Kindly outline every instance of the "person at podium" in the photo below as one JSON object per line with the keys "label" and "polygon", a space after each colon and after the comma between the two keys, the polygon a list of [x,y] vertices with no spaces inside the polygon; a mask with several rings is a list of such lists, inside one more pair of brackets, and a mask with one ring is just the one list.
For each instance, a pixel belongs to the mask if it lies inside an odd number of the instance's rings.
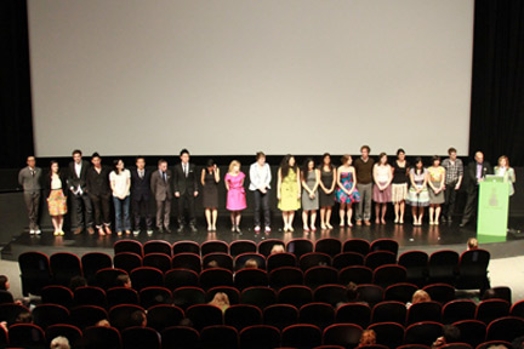
{"label": "person at podium", "polygon": [[503,177],[505,182],[507,182],[509,186],[509,196],[512,196],[514,193],[514,184],[516,180],[515,172],[513,168],[509,164],[509,160],[507,156],[503,155],[498,158],[498,166],[495,167],[495,175]]}
{"label": "person at podium", "polygon": [[479,183],[482,182],[487,174],[493,174],[493,169],[490,163],[484,160],[484,155],[481,151],[477,151],[474,157],[474,161],[468,164],[465,174],[467,180],[466,183],[466,187],[467,199],[460,227],[465,227],[472,219],[476,213],[479,188]]}

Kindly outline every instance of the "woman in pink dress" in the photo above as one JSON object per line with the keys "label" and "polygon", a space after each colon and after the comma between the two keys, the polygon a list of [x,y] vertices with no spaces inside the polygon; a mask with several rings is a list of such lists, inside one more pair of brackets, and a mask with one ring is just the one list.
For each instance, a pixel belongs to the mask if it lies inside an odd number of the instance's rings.
{"label": "woman in pink dress", "polygon": [[226,207],[231,213],[231,220],[232,226],[231,231],[241,234],[241,231],[239,227],[241,218],[241,211],[247,208],[244,184],[245,174],[240,171],[240,162],[234,160],[230,163],[228,172],[225,177],[225,184],[227,191],[227,200]]}

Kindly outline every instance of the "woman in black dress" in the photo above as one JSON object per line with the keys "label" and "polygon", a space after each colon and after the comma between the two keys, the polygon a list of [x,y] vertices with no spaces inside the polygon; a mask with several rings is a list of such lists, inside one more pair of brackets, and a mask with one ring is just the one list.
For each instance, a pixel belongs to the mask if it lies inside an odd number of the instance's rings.
{"label": "woman in black dress", "polygon": [[205,213],[207,224],[207,231],[216,231],[216,226],[218,202],[218,184],[220,180],[220,173],[219,169],[213,160],[209,159],[207,162],[206,168],[203,168],[201,174],[201,183],[203,187],[203,205],[205,209]]}
{"label": "woman in black dress", "polygon": [[321,229],[332,229],[333,227],[330,223],[332,208],[334,204],[334,193],[336,181],[336,169],[331,162],[331,158],[329,153],[325,153],[322,158],[322,162],[319,168],[320,172],[319,193],[320,219],[321,221]]}

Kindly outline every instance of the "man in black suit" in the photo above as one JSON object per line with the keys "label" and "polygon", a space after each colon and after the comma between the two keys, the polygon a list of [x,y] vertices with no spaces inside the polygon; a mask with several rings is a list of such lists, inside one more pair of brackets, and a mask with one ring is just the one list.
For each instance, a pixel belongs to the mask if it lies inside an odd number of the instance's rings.
{"label": "man in black suit", "polygon": [[195,165],[189,163],[190,157],[189,151],[187,149],[183,149],[180,154],[181,163],[176,165],[174,169],[174,194],[178,201],[178,221],[179,225],[178,232],[182,232],[186,223],[185,216],[185,208],[187,208],[187,215],[189,226],[192,232],[196,232],[197,231],[195,219],[195,207],[194,203],[195,199],[198,195],[198,183]]}
{"label": "man in black suit", "polygon": [[140,156],[136,158],[136,169],[131,170],[131,187],[132,207],[134,219],[135,229],[133,233],[136,237],[140,232],[140,227],[141,217],[145,218],[147,231],[147,235],[150,236],[153,234],[152,225],[152,217],[149,209],[151,194],[150,183],[151,171],[145,168],[146,163],[144,157]]}
{"label": "man in black suit", "polygon": [[[89,167],[89,163],[82,159],[82,152],[77,149],[72,152],[73,162],[70,162],[68,167],[69,171],[67,182],[68,187],[71,193],[73,212],[73,219],[72,224],[77,227],[73,231],[75,235],[82,233],[85,226],[90,235],[94,233],[93,224],[92,205],[86,189],[86,175]],[[84,218],[84,212],[85,214],[85,221]]]}
{"label": "man in black suit", "polygon": [[475,161],[468,164],[465,175],[466,179],[466,185],[467,199],[460,227],[465,227],[471,220],[476,213],[476,210],[478,202],[478,197],[479,183],[482,182],[487,174],[493,174],[493,169],[490,163],[484,160],[483,152],[477,151],[474,156]]}
{"label": "man in black suit", "polygon": [[167,161],[162,159],[158,161],[158,170],[151,174],[150,185],[151,190],[156,202],[156,225],[160,233],[166,232],[170,234],[170,220],[172,195],[171,180],[171,172],[168,168]]}

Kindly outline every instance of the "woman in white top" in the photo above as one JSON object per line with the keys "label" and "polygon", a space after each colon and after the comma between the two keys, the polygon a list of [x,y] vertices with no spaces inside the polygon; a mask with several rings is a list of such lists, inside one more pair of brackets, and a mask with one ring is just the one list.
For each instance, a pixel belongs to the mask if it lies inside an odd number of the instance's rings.
{"label": "woman in white top", "polygon": [[47,186],[49,190],[49,194],[47,198],[48,207],[54,228],[54,236],[60,236],[64,235],[63,228],[63,217],[67,212],[67,206],[65,193],[67,193],[67,186],[65,177],[60,172],[58,162],[54,161],[51,161],[50,173],[49,176]]}
{"label": "woman in white top", "polygon": [[260,232],[261,228],[260,211],[262,207],[264,216],[265,232],[268,233],[271,231],[270,222],[269,195],[270,185],[272,177],[270,168],[266,161],[266,155],[262,152],[258,152],[256,155],[256,162],[251,165],[249,173],[250,181],[249,190],[254,193],[254,217],[255,227],[254,229],[256,233]]}
{"label": "woman in white top", "polygon": [[509,194],[511,197],[514,193],[514,187],[513,183],[515,183],[516,179],[514,168],[510,167],[508,156],[503,155],[499,157],[498,162],[498,166],[495,167],[495,175],[504,177],[504,180],[509,183]]}
{"label": "woman in white top", "polygon": [[121,236],[124,229],[127,236],[131,233],[130,208],[130,189],[131,179],[130,171],[124,168],[124,163],[122,159],[116,159],[114,162],[114,169],[110,174],[109,178],[112,191],[115,211],[115,217],[117,234]]}
{"label": "woman in white top", "polygon": [[386,224],[385,217],[387,209],[387,203],[392,201],[392,196],[391,185],[393,177],[392,167],[387,162],[387,156],[384,152],[379,155],[379,161],[374,165],[373,172],[373,177],[375,184],[373,187],[373,201],[375,201],[375,224]]}

